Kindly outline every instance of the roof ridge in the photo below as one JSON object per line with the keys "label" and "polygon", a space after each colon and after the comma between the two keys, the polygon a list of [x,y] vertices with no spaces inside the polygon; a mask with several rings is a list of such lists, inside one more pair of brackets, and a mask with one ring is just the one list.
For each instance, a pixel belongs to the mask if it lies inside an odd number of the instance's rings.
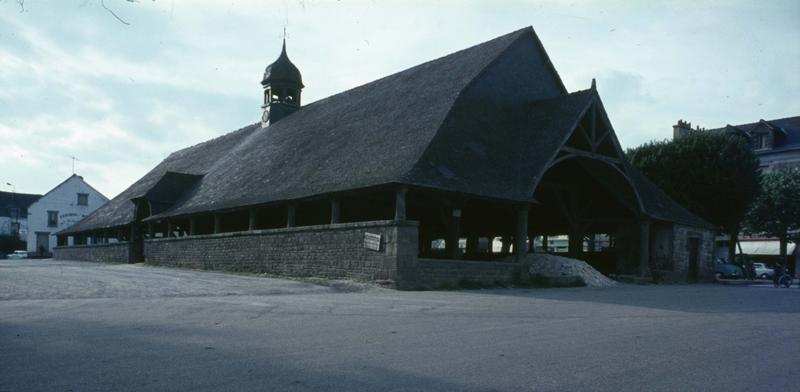
{"label": "roof ridge", "polygon": [[[362,88],[369,85],[394,77],[399,74],[411,71],[428,65],[435,62],[454,56],[458,55],[495,41],[498,41],[513,35],[518,34],[526,30],[532,30],[531,26],[526,27],[488,40],[447,54],[412,66],[359,85],[322,98],[301,107],[298,111],[306,107],[315,106],[342,94],[346,94]],[[515,38],[509,45],[516,41]],[[502,50],[505,51],[509,46]],[[479,77],[477,74],[475,78]]]}

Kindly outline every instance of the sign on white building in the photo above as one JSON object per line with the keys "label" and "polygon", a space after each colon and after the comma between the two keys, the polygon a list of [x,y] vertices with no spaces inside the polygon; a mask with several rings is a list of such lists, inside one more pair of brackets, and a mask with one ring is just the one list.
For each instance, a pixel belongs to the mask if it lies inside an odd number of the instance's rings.
{"label": "sign on white building", "polygon": [[74,174],[63,182],[45,194],[37,201],[28,207],[28,223],[27,252],[50,253],[57,243],[55,233],[66,228],[79,221],[107,202],[108,198],[85,182],[81,176]]}

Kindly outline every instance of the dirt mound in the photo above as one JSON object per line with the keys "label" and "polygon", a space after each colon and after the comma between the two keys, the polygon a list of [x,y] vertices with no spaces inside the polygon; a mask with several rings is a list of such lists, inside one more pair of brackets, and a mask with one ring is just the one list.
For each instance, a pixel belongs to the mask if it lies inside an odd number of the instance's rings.
{"label": "dirt mound", "polygon": [[545,279],[566,280],[581,280],[586,286],[593,287],[608,287],[617,285],[617,282],[608,278],[583,261],[571,258],[542,253],[536,254],[529,254],[527,260],[529,267],[529,272],[532,277],[541,277]]}

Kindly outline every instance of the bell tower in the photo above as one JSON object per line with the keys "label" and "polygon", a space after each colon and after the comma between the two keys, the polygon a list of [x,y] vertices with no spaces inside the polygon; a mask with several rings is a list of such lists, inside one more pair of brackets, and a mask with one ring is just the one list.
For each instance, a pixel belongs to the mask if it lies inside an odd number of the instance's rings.
{"label": "bell tower", "polygon": [[290,61],[286,52],[286,45],[284,37],[282,50],[277,60],[266,67],[263,78],[261,82],[263,88],[262,123],[262,127],[266,127],[282,119],[300,108],[301,104],[301,91],[304,87],[301,74],[297,67]]}

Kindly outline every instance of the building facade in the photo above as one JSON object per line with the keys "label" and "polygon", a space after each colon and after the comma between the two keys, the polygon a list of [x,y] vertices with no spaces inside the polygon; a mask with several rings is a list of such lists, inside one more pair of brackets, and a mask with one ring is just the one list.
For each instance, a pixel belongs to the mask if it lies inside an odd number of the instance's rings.
{"label": "building facade", "polygon": [[55,233],[68,227],[83,219],[107,202],[108,198],[92,187],[80,176],[74,174],[42,196],[28,207],[27,251],[44,255],[49,254],[57,244],[57,239]]}
{"label": "building facade", "polygon": [[28,229],[28,207],[42,196],[41,195],[10,192],[0,192],[0,236],[11,236],[20,240],[25,241],[27,237]]}
{"label": "building facade", "polygon": [[[301,105],[302,76],[286,53],[285,43],[279,58],[266,68],[262,82],[262,121],[174,153],[106,205],[59,234],[58,258],[125,262],[390,282],[399,288],[414,288],[471,280],[490,283],[527,279],[534,254],[545,250],[531,246],[533,237],[567,235],[570,257],[601,260],[616,273],[648,275],[660,269],[683,280],[711,276],[714,227],[677,204],[626,161],[594,81],[587,90],[568,92],[534,31],[529,27],[306,105]],[[583,248],[584,238],[597,235],[613,236],[615,245],[591,255]],[[488,245],[497,236],[504,238],[500,252]]]}
{"label": "building facade", "polygon": [[[759,160],[762,173],[767,173],[771,171],[800,168],[800,116],[770,120],[768,121],[762,119],[756,122],[737,125],[730,125],[720,128],[704,130],[710,132],[725,132],[743,135],[750,141],[753,151]],[[673,126],[673,139],[679,138],[692,130],[691,124],[680,119],[677,124]]]}

